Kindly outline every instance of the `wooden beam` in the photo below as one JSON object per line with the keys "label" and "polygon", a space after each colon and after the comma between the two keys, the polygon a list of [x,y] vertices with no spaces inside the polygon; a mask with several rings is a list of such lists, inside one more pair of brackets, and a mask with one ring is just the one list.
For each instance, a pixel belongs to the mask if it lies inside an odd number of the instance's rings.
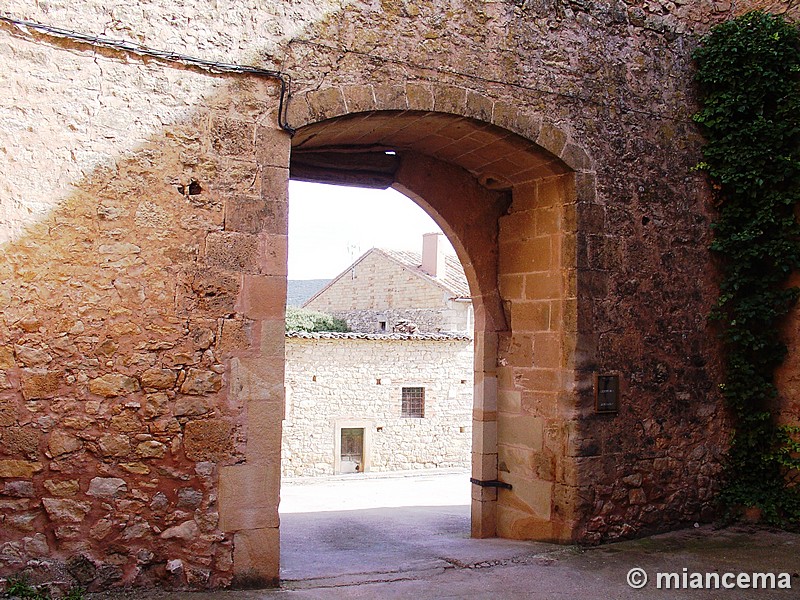
{"label": "wooden beam", "polygon": [[364,151],[356,148],[328,148],[323,150],[319,149],[308,150],[296,149],[292,151],[290,166],[290,178],[295,180],[340,185],[381,189],[386,189],[394,183],[394,176],[400,164],[400,157],[395,154],[387,154],[385,150]]}

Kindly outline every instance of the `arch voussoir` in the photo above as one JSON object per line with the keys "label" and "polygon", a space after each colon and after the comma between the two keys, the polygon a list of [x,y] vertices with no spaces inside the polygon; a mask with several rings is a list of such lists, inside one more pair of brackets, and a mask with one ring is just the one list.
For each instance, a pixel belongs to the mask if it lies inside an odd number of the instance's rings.
{"label": "arch voussoir", "polygon": [[434,92],[432,86],[426,83],[414,82],[410,82],[406,84],[406,92],[408,100],[408,104],[409,110],[430,111],[434,110]]}
{"label": "arch voussoir", "polygon": [[378,109],[374,88],[372,85],[353,84],[355,85],[346,85],[341,88],[345,103],[348,112],[366,112]]}
{"label": "arch voussoir", "polygon": [[325,120],[347,114],[347,107],[342,89],[338,87],[333,87],[310,92],[306,97],[310,112],[310,116],[316,121]]}
{"label": "arch voussoir", "polygon": [[379,111],[419,111],[449,114],[471,119],[507,130],[529,140],[559,159],[571,170],[577,172],[593,172],[593,162],[584,147],[573,139],[568,130],[544,118],[538,112],[528,112],[509,103],[464,87],[420,82],[409,82],[404,85],[392,84],[350,84],[309,91],[294,95],[290,99],[287,110],[287,121],[295,129],[342,116]]}

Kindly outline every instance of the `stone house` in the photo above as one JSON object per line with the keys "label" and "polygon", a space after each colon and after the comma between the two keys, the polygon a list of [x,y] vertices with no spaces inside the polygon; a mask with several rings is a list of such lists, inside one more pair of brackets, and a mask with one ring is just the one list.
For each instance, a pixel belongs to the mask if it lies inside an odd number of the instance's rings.
{"label": "stone house", "polygon": [[471,419],[473,383],[472,310],[467,280],[458,258],[444,251],[444,234],[424,234],[422,253],[372,248],[306,302],[304,306],[346,319],[353,333],[288,333],[286,337],[286,409],[283,430],[282,471],[285,476],[304,476],[441,467],[468,467],[471,447]]}
{"label": "stone house", "polygon": [[376,471],[390,471],[442,467],[466,467],[470,464],[473,354],[472,338],[462,334],[354,333],[310,333],[290,332],[286,338],[286,406],[282,452],[282,471],[285,476],[303,476]]}
{"label": "stone house", "polygon": [[410,328],[419,332],[433,333],[448,332],[472,333],[474,318],[468,283],[461,264],[455,255],[445,252],[443,233],[430,233],[423,236],[422,253],[372,248],[307,301],[304,307],[335,315],[345,319],[353,332],[383,333]]}

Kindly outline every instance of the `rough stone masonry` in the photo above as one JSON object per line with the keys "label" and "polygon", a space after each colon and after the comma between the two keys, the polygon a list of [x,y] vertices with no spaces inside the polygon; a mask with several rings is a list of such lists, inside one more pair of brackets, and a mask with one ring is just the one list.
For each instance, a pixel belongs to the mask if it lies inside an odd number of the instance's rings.
{"label": "rough stone masonry", "polygon": [[[361,429],[362,471],[395,471],[428,468],[469,467],[471,436],[472,382],[472,342],[464,335],[364,334],[296,333],[286,335],[286,414],[283,426],[282,469],[284,476],[332,475],[341,472],[337,469],[342,427]],[[401,408],[403,387],[423,387],[423,418],[403,418]]]}
{"label": "rough stone masonry", "polygon": [[[0,25],[0,509],[0,574],[28,572],[33,580],[100,589],[111,585],[212,586],[269,584],[277,581],[281,426],[284,408],[284,332],[289,168],[293,157],[310,150],[348,154],[352,182],[374,178],[375,153],[396,152],[392,171],[379,173],[433,214],[451,238],[468,275],[476,311],[473,477],[512,483],[512,490],[473,487],[473,535],[597,543],[708,520],[727,439],[726,417],[715,387],[719,374],[718,346],[704,319],[714,298],[713,266],[707,251],[710,209],[703,179],[692,172],[701,140],[689,117],[695,108],[690,54],[699,36],[715,23],[759,5],[797,18],[793,3],[761,1],[603,0],[296,1],[291,3],[130,1],[6,0],[1,15],[228,63],[253,64],[285,73],[292,81],[288,115],[294,138],[277,124],[280,88],[276,79],[205,71],[8,24]],[[591,378],[595,372],[619,374],[621,409],[613,415],[595,414]],[[796,389],[797,370],[787,366],[784,390]],[[796,419],[797,398],[786,398],[786,418]],[[788,364],[797,365],[796,343]]]}

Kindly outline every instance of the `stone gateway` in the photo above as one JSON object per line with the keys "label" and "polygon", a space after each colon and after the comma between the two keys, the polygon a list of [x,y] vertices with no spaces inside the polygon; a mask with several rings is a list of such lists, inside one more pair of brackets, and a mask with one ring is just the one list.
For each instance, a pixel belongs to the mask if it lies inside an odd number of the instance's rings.
{"label": "stone gateway", "polygon": [[[702,142],[690,116],[695,109],[691,50],[710,26],[756,6],[797,15],[784,1],[504,0],[298,0],[291,2],[87,0],[80,2],[5,0],[0,18],[0,574],[32,572],[38,580],[71,581],[93,590],[118,585],[211,587],[276,583],[279,575],[279,503],[284,385],[288,180],[299,179],[397,188],[435,218],[453,244],[466,273],[474,309],[475,364],[472,421],[472,477],[482,482],[503,481],[512,489],[473,486],[472,536],[592,543],[640,535],[710,518],[729,429],[718,392],[719,349],[705,318],[715,298],[714,273],[707,247],[712,206],[702,177],[692,172]],[[619,375],[619,410],[596,414],[593,384],[596,373]]]}

